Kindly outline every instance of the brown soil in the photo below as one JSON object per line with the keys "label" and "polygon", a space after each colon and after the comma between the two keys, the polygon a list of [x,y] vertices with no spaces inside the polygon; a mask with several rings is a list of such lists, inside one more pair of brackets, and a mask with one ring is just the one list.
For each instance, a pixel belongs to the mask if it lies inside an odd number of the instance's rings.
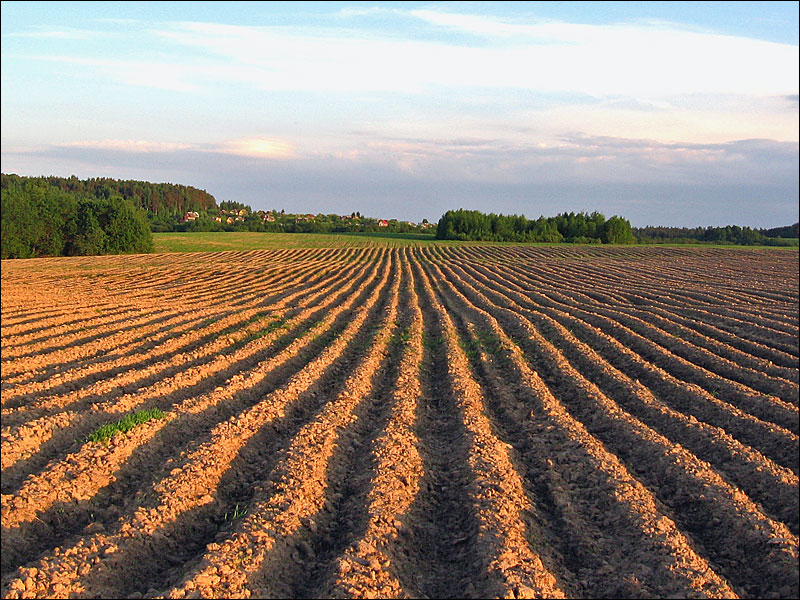
{"label": "brown soil", "polygon": [[[2,596],[9,598],[84,597],[505,597],[714,597],[793,598],[798,596],[798,379],[798,256],[796,252],[681,248],[434,246],[402,249],[306,249],[2,261]],[[160,408],[166,415],[101,444],[85,440],[96,428],[142,408]]]}

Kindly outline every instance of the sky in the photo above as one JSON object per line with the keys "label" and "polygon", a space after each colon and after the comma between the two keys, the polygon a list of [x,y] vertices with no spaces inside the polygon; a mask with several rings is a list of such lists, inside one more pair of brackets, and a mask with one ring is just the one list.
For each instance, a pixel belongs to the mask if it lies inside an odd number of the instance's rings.
{"label": "sky", "polygon": [[1,168],[3,173],[132,179],[190,185],[258,209],[348,214],[354,211],[373,217],[435,222],[445,210],[462,208],[535,217],[582,211],[625,216],[633,225],[778,227],[798,222],[799,162],[798,2],[3,2],[0,17]]}

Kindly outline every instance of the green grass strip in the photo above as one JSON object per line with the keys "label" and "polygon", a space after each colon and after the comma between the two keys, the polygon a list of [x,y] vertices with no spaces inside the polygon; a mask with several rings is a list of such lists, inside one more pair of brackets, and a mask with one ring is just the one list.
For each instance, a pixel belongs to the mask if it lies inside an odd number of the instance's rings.
{"label": "green grass strip", "polygon": [[92,442],[106,442],[112,438],[115,434],[127,432],[139,425],[143,424],[154,419],[165,419],[167,414],[156,408],[155,409],[143,410],[127,415],[115,423],[110,423],[102,426],[87,437],[87,441]]}

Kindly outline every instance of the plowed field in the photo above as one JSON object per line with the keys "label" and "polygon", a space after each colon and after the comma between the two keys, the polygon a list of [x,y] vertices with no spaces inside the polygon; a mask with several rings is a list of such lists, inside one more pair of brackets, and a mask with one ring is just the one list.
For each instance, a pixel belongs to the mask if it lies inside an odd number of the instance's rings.
{"label": "plowed field", "polygon": [[[3,261],[2,266],[2,596],[9,598],[60,597],[717,597],[798,598],[798,252],[697,248],[427,246],[399,248],[324,248]],[[144,408],[166,414],[101,443],[86,439],[98,428]]]}

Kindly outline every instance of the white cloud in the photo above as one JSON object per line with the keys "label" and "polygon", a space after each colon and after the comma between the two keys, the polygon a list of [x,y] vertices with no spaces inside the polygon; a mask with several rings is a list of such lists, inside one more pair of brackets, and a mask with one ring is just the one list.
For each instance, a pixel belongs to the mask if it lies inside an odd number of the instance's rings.
{"label": "white cloud", "polygon": [[[110,90],[121,106],[112,125],[90,118],[59,121],[62,139],[111,136],[161,139],[164,131],[186,144],[173,147],[134,141],[73,142],[76,147],[142,152],[165,152],[178,149],[277,160],[325,156],[372,158],[414,173],[431,172],[432,167],[454,170],[465,177],[505,175],[556,159],[539,155],[532,164],[530,149],[545,145],[548,153],[562,147],[565,134],[653,140],[659,142],[721,142],[758,137],[782,141],[797,141],[798,47],[697,31],[662,23],[597,26],[553,22],[523,23],[437,11],[364,7],[338,13],[344,17],[385,12],[415,19],[440,35],[421,40],[380,29],[346,29],[341,27],[243,26],[195,22],[162,23],[149,30],[145,24],[120,34],[132,44],[110,44],[108,54],[73,55],[73,48],[37,58],[58,63],[58,81],[91,79],[93,85],[111,82],[174,92],[148,95],[146,110],[134,105],[146,95]],[[4,132],[16,147],[33,128],[18,107],[19,117],[4,109]],[[575,157],[576,165],[618,165],[618,154],[607,152]],[[480,44],[465,45],[463,35],[447,40],[449,30],[481,37]],[[480,161],[489,149],[508,158],[484,167]],[[455,135],[475,140],[473,145],[441,144]],[[147,115],[163,115],[156,130]],[[359,129],[372,131],[368,138],[351,133]],[[57,96],[68,106],[69,90]],[[53,126],[41,138],[53,141]],[[134,54],[116,52],[121,48],[138,49]],[[96,106],[106,108],[101,93]],[[658,163],[662,154],[649,154]],[[4,52],[4,60],[18,57]]]}
{"label": "white cloud", "polygon": [[482,17],[419,10],[409,13],[435,25],[484,36],[489,43],[471,47],[452,43],[371,35],[351,31],[308,29],[296,27],[255,27],[186,22],[158,30],[159,35],[181,45],[202,49],[238,65],[262,69],[263,78],[251,82],[262,89],[320,91],[426,91],[432,86],[510,88],[552,92],[576,92],[598,95],[620,94],[644,98],[686,93],[718,93],[773,95],[797,93],[798,87],[798,50],[796,46],[680,29],[666,24],[600,26],[559,23],[525,25],[509,24]]}
{"label": "white cloud", "polygon": [[[767,137],[778,140],[797,139],[797,112],[775,104],[774,98],[798,96],[798,47],[691,30],[672,24],[652,23],[600,26],[554,22],[523,23],[438,11],[359,7],[340,11],[340,16],[387,11],[417,20],[446,34],[451,31],[482,37],[481,44],[464,45],[463,38],[418,39],[379,29],[348,29],[339,27],[245,26],[197,22],[162,23],[154,29],[139,28],[126,34],[147,48],[136,60],[111,51],[105,56],[77,56],[70,53],[36,57],[90,70],[94,79],[207,97],[244,91],[317,94],[322,105],[335,107],[351,123],[345,128],[362,127],[377,119],[381,135],[390,135],[395,129],[415,136],[415,130],[429,130],[434,137],[455,126],[470,135],[489,136],[500,135],[492,126],[523,125],[538,130],[543,142],[564,131],[673,140],[724,141],[749,137]],[[382,102],[399,107],[391,115],[405,113],[412,116],[395,121],[369,116],[380,111]],[[508,101],[514,95],[554,96],[547,106],[522,100]],[[341,135],[337,121],[327,120],[328,134]],[[236,131],[232,136],[249,138],[247,131]],[[570,93],[593,102],[566,98]],[[703,98],[698,106],[685,99]]]}
{"label": "white cloud", "polygon": [[786,103],[781,97],[737,97],[715,94],[700,98],[676,97],[668,104],[648,111],[602,102],[590,105],[558,106],[529,112],[522,118],[523,122],[538,124],[544,136],[550,136],[569,131],[581,131],[595,135],[634,138],[646,137],[666,142],[675,141],[713,142],[718,143],[755,137],[769,138],[778,141],[797,141],[799,123],[797,110],[787,110]]}
{"label": "white cloud", "polygon": [[192,148],[191,144],[170,142],[161,142],[146,140],[131,140],[106,139],[102,140],[91,140],[68,142],[57,145],[66,148],[80,148],[98,150],[106,150],[136,153],[171,152],[182,150],[187,150]]}
{"label": "white cloud", "polygon": [[215,151],[249,157],[255,158],[276,159],[289,159],[298,157],[294,145],[286,141],[274,138],[247,138],[228,141],[212,149]]}
{"label": "white cloud", "polygon": [[399,15],[406,14],[406,11],[400,9],[388,8],[384,6],[374,6],[364,7],[346,6],[348,7],[343,7],[334,15],[341,18],[347,18],[378,15],[382,16],[389,15]]}
{"label": "white cloud", "polygon": [[229,140],[213,144],[205,144],[147,140],[118,139],[84,140],[41,146],[3,146],[3,152],[16,153],[27,153],[40,152],[55,149],[73,149],[87,151],[106,151],[135,154],[162,153],[172,153],[186,151],[195,152],[229,154],[244,157],[270,159],[291,159],[300,157],[294,145],[288,141],[273,137],[271,138],[245,138]]}

